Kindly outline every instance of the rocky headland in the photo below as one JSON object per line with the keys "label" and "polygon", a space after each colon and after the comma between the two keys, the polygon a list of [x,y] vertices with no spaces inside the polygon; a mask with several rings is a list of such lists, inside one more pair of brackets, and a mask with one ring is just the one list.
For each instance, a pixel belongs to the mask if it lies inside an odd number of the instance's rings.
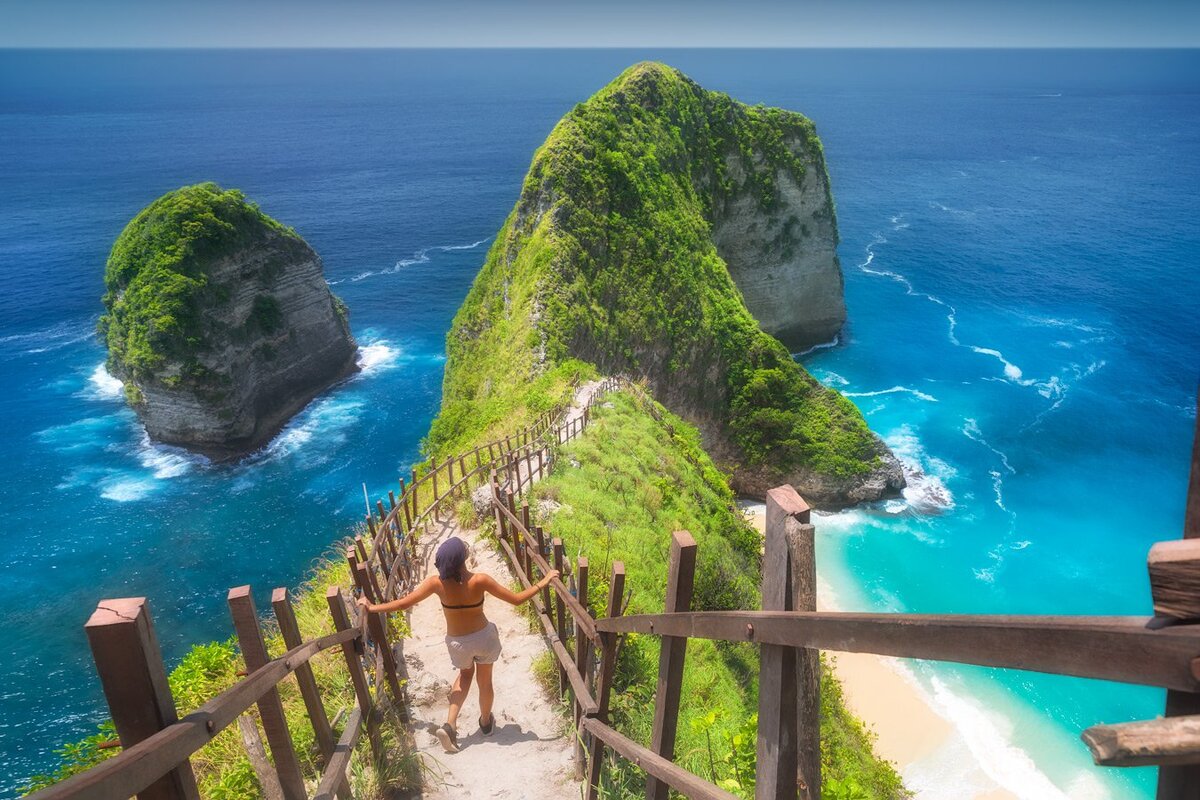
{"label": "rocky headland", "polygon": [[208,183],[173,190],[147,206],[126,227],[115,242],[106,267],[105,313],[99,327],[108,348],[108,370],[125,383],[125,394],[152,439],[196,451],[218,461],[236,458],[260,448],[298,411],[327,387],[357,371],[357,347],[349,329],[345,305],[328,290],[319,257],[296,232],[266,215],[240,193]]}
{"label": "rocky headland", "polygon": [[546,393],[581,361],[602,372],[622,373],[644,380],[659,401],[700,429],[705,447],[740,492],[758,495],[786,481],[819,506],[840,506],[896,494],[905,482],[899,463],[847,399],[817,383],[789,353],[834,337],[845,319],[836,218],[823,152],[812,122],[798,113],[738,103],[726,95],[704,89],[673,68],[655,62],[633,66],[561,120],[534,157],[520,195],[449,333],[443,408],[428,439],[434,452],[460,443],[464,431],[546,402]]}

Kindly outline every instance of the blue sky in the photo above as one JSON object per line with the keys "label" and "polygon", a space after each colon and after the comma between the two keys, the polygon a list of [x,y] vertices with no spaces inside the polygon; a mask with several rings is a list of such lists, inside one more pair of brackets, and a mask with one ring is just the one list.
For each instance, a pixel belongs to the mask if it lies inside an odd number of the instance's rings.
{"label": "blue sky", "polygon": [[716,2],[709,0],[612,0],[608,2],[465,0],[417,3],[399,0],[0,0],[0,47],[641,47],[1200,47],[1200,2],[1089,0],[819,0]]}

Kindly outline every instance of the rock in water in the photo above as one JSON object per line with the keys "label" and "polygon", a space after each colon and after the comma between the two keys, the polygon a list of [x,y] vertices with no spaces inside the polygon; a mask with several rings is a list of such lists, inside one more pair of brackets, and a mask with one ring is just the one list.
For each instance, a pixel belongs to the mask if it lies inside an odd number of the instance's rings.
{"label": "rock in water", "polygon": [[845,319],[835,213],[820,141],[810,120],[795,112],[742,104],[723,94],[706,90],[666,64],[635,64],[561,120],[535,155],[514,210],[501,230],[448,335],[442,411],[429,434],[433,449],[455,442],[465,420],[502,427],[507,408],[544,406],[547,398],[533,395],[581,362],[644,379],[658,400],[700,429],[705,447],[741,491],[760,495],[773,486],[790,482],[812,502],[830,507],[893,495],[905,484],[899,464],[849,400],[817,383],[788,353],[833,338]]}
{"label": "rock in water", "polygon": [[125,395],[154,440],[187,448],[218,460],[236,458],[261,447],[298,411],[328,386],[357,371],[356,344],[350,332],[345,305],[328,290],[320,258],[295,231],[264,214],[240,192],[206,183],[171,191],[142,210],[119,235],[107,262],[105,308],[99,328],[108,346],[108,371],[125,382]]}

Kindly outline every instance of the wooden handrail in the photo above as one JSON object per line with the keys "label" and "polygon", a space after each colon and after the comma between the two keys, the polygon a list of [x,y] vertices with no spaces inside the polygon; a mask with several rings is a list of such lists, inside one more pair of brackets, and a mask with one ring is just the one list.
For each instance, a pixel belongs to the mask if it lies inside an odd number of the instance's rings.
{"label": "wooden handrail", "polygon": [[[593,619],[581,602],[571,594],[569,588],[558,578],[551,578],[551,584],[571,613],[577,625],[589,639],[595,640],[597,636],[597,628]],[[509,511],[509,509],[494,496],[495,506],[502,512],[512,525],[516,526],[522,533],[526,537],[532,538],[532,535],[519,519]],[[544,574],[550,573],[552,569],[542,555],[534,548],[530,550],[530,557]]]}
{"label": "wooden handrail", "polygon": [[277,685],[280,681],[318,653],[361,637],[360,628],[353,628],[311,640],[269,662],[177,722],[85,772],[30,795],[35,800],[64,800],[68,798],[86,798],[90,800],[127,800],[185,761]]}
{"label": "wooden handrail", "polygon": [[706,781],[683,768],[629,739],[595,717],[585,717],[581,722],[585,731],[646,772],[685,796],[697,800],[738,800],[736,796]]}
{"label": "wooden handrail", "polygon": [[1148,617],[1084,616],[936,615],[829,612],[718,611],[626,616],[596,620],[596,627],[601,632],[654,634],[739,642],[744,641],[845,652],[858,652],[1051,673],[1200,692],[1200,629],[1184,625],[1151,630]]}
{"label": "wooden handrail", "polygon": [[1152,720],[1093,726],[1083,731],[1082,738],[1089,748],[1096,764],[1102,766],[1156,766],[1200,764],[1200,716],[1176,716]]}

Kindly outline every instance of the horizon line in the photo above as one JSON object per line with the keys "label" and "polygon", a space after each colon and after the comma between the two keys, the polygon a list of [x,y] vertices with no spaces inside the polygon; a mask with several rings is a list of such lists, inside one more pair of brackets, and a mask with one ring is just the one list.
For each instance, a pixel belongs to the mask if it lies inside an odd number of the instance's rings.
{"label": "horizon line", "polygon": [[856,44],[818,45],[660,45],[646,44],[592,45],[433,45],[408,44],[386,45],[247,45],[234,44],[188,45],[64,45],[44,44],[22,45],[0,44],[0,51],[225,51],[236,50],[319,51],[472,50],[517,51],[540,50],[624,50],[643,49],[666,50],[746,50],[769,51],[820,50],[938,51],[1044,51],[1064,50],[1087,51],[1200,51],[1200,43],[1188,45],[1162,44],[1123,45],[1089,44],[975,45],[878,45]]}

